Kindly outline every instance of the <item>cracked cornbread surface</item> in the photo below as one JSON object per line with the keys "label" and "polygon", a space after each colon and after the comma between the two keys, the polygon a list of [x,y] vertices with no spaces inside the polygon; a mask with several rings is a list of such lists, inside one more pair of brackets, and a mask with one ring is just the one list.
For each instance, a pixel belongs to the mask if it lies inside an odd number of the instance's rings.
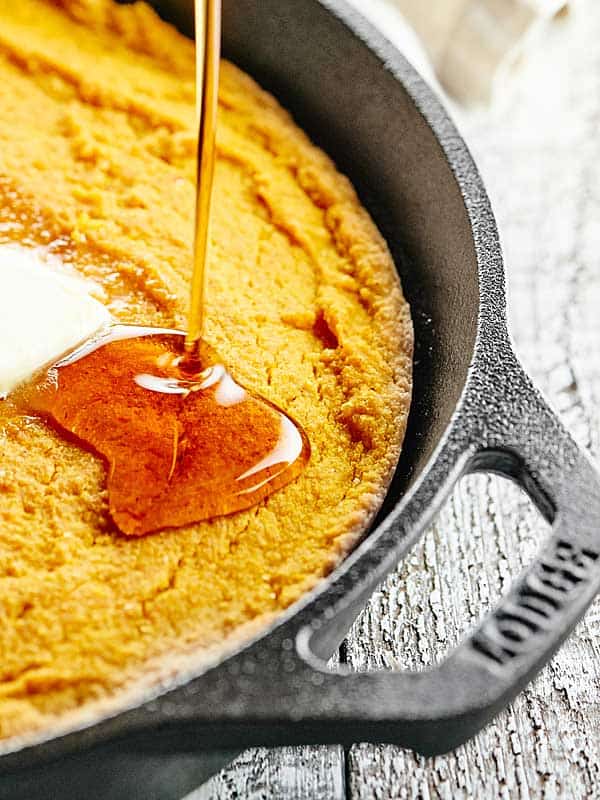
{"label": "cracked cornbread surface", "polygon": [[[104,465],[99,459],[62,439],[39,420],[19,417],[8,400],[0,403],[0,731],[2,738],[51,726],[82,708],[91,709],[148,679],[165,677],[176,653],[200,653],[272,618],[329,571],[355,542],[383,496],[399,454],[411,393],[412,325],[388,250],[348,183],[270,96],[230,63],[223,63],[219,99],[218,154],[208,272],[206,338],[214,345],[239,381],[286,409],[306,430],[312,444],[312,460],[300,478],[251,510],[204,523],[134,539],[118,534],[107,512]],[[104,301],[119,322],[184,326],[190,274],[195,169],[194,46],[141,4],[120,7],[107,0],[0,0],[0,240],[21,243],[55,255],[101,285]]]}

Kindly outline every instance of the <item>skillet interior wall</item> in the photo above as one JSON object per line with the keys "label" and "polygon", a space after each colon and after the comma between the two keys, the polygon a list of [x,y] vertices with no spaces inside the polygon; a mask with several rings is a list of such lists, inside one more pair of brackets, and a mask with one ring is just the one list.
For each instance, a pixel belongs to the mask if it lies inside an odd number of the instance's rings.
{"label": "skillet interior wall", "polygon": [[[431,129],[393,75],[382,67],[379,57],[359,43],[349,30],[316,0],[259,0],[235,0],[223,0],[223,54],[252,75],[263,87],[274,94],[316,144],[324,149],[353,183],[362,201],[387,241],[399,272],[412,312],[415,330],[414,397],[399,468],[378,520],[418,476],[444,433],[464,386],[475,343],[479,295],[478,270],[471,228],[458,184]],[[193,0],[153,0],[156,10],[188,35],[193,36]],[[320,35],[307,38],[306,30],[317,29]],[[343,7],[344,3],[324,0],[327,5]]]}

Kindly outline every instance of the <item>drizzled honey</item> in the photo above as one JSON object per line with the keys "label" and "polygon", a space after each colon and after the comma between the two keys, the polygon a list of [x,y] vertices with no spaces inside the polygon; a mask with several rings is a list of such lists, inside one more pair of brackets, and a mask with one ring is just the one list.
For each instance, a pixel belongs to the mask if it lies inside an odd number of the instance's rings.
{"label": "drizzled honey", "polygon": [[128,535],[138,535],[237,511],[253,505],[295,478],[303,470],[310,453],[306,437],[284,412],[240,386],[223,366],[215,352],[204,343],[200,350],[200,369],[193,374],[183,367],[183,334],[130,326],[112,326],[13,394],[13,402],[27,412],[44,417],[54,428],[105,458],[108,469],[107,480],[109,511],[118,528]]}
{"label": "drizzled honey", "polygon": [[194,248],[188,333],[123,325],[111,325],[12,394],[12,402],[25,413],[40,416],[60,433],[102,457],[106,461],[109,511],[117,527],[127,535],[140,535],[235,512],[250,507],[299,476],[311,456],[307,436],[282,410],[238,384],[214,351],[202,338],[206,252],[208,243],[216,126],[220,23],[220,0],[196,0],[198,105],[200,114]]}

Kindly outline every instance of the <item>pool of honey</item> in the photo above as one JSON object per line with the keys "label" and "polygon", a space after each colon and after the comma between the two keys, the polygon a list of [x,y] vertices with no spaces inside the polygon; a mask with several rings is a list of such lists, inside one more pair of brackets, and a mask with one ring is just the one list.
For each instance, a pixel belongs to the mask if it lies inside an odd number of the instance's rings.
{"label": "pool of honey", "polygon": [[109,511],[117,527],[127,535],[139,535],[235,512],[253,505],[298,476],[308,461],[310,450],[305,434],[282,410],[239,385],[207,344],[202,343],[193,373],[184,359],[184,333],[134,326],[112,325],[14,392],[10,400],[21,413],[42,417],[62,434],[103,457],[108,467],[107,480]]}

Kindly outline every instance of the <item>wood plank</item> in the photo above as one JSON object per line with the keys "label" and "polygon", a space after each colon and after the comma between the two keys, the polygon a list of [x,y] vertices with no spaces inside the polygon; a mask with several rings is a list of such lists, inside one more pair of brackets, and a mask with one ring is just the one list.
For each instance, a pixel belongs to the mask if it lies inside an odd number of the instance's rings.
{"label": "wood plank", "polygon": [[264,800],[271,798],[279,800],[340,800],[345,799],[344,753],[341,747],[335,746],[318,747],[287,747],[275,749],[258,748],[247,750],[228,767],[186,798],[185,800]]}
{"label": "wood plank", "polygon": [[[547,37],[543,51],[528,64],[515,92],[493,111],[462,116],[459,121],[478,162],[494,204],[506,252],[511,328],[523,361],[582,444],[599,454],[600,346],[600,141],[598,135],[600,120],[600,6],[589,3]],[[353,798],[489,798],[600,797],[600,602],[596,602],[569,642],[527,691],[482,734],[452,754],[427,760],[395,747],[356,745],[348,754],[349,796]],[[422,668],[437,662],[508,586],[511,579],[532,556],[547,527],[515,487],[498,478],[475,476],[463,480],[431,530],[405,563],[374,596],[348,641],[348,660],[359,669],[375,666]]]}

